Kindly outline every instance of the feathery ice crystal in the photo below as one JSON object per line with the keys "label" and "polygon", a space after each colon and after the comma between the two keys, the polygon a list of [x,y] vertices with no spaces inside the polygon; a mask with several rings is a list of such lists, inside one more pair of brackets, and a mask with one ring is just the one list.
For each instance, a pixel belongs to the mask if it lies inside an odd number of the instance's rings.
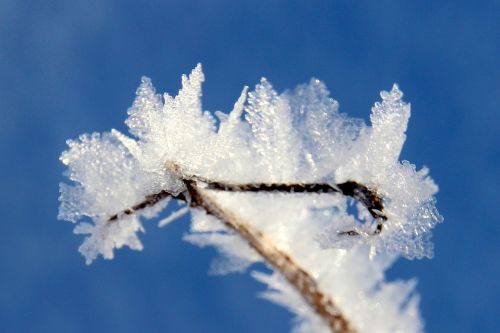
{"label": "feathery ice crystal", "polygon": [[413,281],[385,282],[384,272],[398,257],[415,258],[432,257],[430,230],[442,219],[436,210],[433,195],[438,191],[426,168],[417,171],[413,164],[399,160],[411,107],[402,101],[402,93],[395,84],[390,92],[381,92],[382,101],[372,107],[371,126],[338,112],[338,103],[330,97],[325,85],[316,79],[278,95],[264,78],[251,93],[245,88],[229,114],[216,112],[217,122],[212,114],[202,110],[201,99],[202,70],[199,64],[189,76],[182,76],[182,88],[176,97],[157,94],[148,78],[143,78],[127,120],[131,138],[117,131],[81,135],[79,140],[68,140],[69,149],[62,154],[61,161],[68,166],[68,176],[72,184],[61,184],[59,218],[77,223],[74,233],[87,235],[80,249],[89,265],[99,255],[112,260],[115,248],[125,246],[141,251],[142,245],[137,235],[143,228],[140,217],[151,218],[166,207],[171,197],[184,202],[187,206],[159,223],[163,226],[190,209],[193,224],[184,239],[199,246],[215,245],[222,256],[211,265],[214,273],[242,271],[252,264],[261,261],[268,264],[274,273],[253,272],[252,276],[270,286],[263,296],[288,308],[299,317],[293,332],[417,332],[423,330]]}

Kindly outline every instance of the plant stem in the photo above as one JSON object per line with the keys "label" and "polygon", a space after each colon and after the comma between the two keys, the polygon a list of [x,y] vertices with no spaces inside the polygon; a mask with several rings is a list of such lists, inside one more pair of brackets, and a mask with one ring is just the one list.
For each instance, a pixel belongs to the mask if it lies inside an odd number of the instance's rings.
{"label": "plant stem", "polygon": [[303,298],[313,309],[327,324],[332,331],[336,333],[352,333],[356,332],[352,326],[333,301],[333,300],[322,292],[313,277],[296,263],[288,254],[275,247],[273,243],[266,239],[265,235],[261,232],[251,227],[233,213],[221,207],[210,195],[208,190],[198,187],[195,182],[187,182],[187,190],[191,197],[191,207],[196,207],[204,209],[207,213],[219,218],[225,225],[225,226],[239,234],[253,249],[263,257],[265,261],[275,269],[300,293]]}
{"label": "plant stem", "polygon": [[[265,261],[275,269],[300,293],[303,298],[326,323],[331,330],[336,333],[352,333],[356,331],[331,298],[322,292],[315,280],[307,271],[302,268],[285,252],[275,247],[273,243],[268,240],[263,233],[257,230],[230,211],[220,206],[210,194],[211,191],[245,192],[276,192],[299,193],[339,193],[351,197],[364,205],[377,222],[377,227],[373,235],[382,233],[383,223],[387,218],[383,212],[382,198],[374,191],[362,184],[352,181],[334,185],[322,183],[292,184],[281,183],[277,184],[266,183],[232,184],[211,181],[198,177],[183,178],[186,190],[174,196],[165,190],[147,196],[143,201],[110,217],[108,223],[118,220],[120,216],[133,214],[142,209],[149,207],[170,196],[186,202],[190,207],[202,209],[221,220],[225,226],[239,234]],[[355,230],[351,230],[340,233],[349,236],[356,236],[360,234]],[[197,185],[201,182],[202,186]]]}

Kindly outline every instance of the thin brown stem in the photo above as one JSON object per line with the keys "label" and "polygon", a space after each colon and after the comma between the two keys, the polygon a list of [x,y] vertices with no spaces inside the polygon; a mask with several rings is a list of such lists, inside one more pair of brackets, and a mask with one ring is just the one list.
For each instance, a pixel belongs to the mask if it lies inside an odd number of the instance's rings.
{"label": "thin brown stem", "polygon": [[[185,182],[202,182],[207,189],[231,192],[273,192],[296,193],[339,193],[351,197],[361,203],[369,212],[371,216],[375,219],[377,224],[373,235],[381,234],[383,227],[383,223],[388,219],[383,212],[384,207],[382,197],[375,191],[362,184],[353,181],[349,181],[342,183],[333,185],[326,183],[301,183],[297,184],[279,183],[257,183],[235,184],[208,180],[200,177],[193,176],[182,180]],[[109,217],[108,221],[116,221],[120,215],[130,215],[147,207],[151,207],[160,201],[170,196],[183,201],[188,201],[184,193],[182,192],[176,195],[172,195],[164,190],[146,197],[144,201]],[[359,232],[355,230],[341,231],[339,235],[355,236],[359,236]]]}
{"label": "thin brown stem", "polygon": [[301,294],[303,298],[313,309],[327,324],[333,332],[342,333],[352,333],[356,332],[355,330],[331,298],[324,294],[320,289],[314,278],[306,271],[302,268],[286,253],[280,250],[271,242],[266,239],[262,232],[256,230],[246,223],[233,213],[217,204],[215,200],[210,196],[207,190],[199,187],[194,182],[187,182],[188,191],[191,197],[191,206],[202,208],[208,213],[220,219],[229,229],[233,230],[238,234],[275,269]]}
{"label": "thin brown stem", "polygon": [[[232,184],[202,180],[206,184],[208,189],[219,190],[233,192],[274,192],[297,193],[339,193],[351,197],[364,205],[372,216],[377,222],[377,227],[373,234],[379,234],[383,228],[383,222],[388,219],[383,212],[383,204],[381,196],[375,191],[370,189],[366,186],[353,181],[349,181],[334,185],[326,183],[306,183],[298,184],[276,183],[260,183]],[[352,230],[340,233],[353,236],[360,234],[356,231]]]}
{"label": "thin brown stem", "polygon": [[[306,183],[300,184],[266,183],[233,184],[211,181],[197,177],[183,178],[186,188],[184,192],[174,195],[164,190],[148,196],[141,202],[110,217],[107,222],[118,220],[120,216],[133,214],[147,207],[152,206],[168,197],[172,197],[186,202],[190,207],[202,209],[221,220],[227,227],[237,233],[294,287],[312,308],[327,324],[333,332],[344,333],[351,333],[356,331],[331,298],[323,293],[312,276],[302,268],[286,253],[274,246],[260,231],[256,230],[233,213],[219,205],[210,194],[210,191],[249,192],[275,192],[298,193],[339,193],[351,197],[364,205],[377,222],[377,228],[374,234],[382,233],[383,223],[387,218],[383,212],[383,204],[382,199],[377,193],[366,186],[353,181],[332,185],[325,183]],[[359,235],[357,230],[341,232],[342,235],[355,236]]]}
{"label": "thin brown stem", "polygon": [[146,196],[145,200],[137,204],[130,208],[126,209],[119,213],[113,215],[108,218],[108,222],[118,220],[119,216],[126,215],[130,215],[135,213],[145,208],[154,206],[157,203],[167,198],[168,197],[172,197],[187,202],[185,196],[182,192],[177,195],[173,195],[166,191],[162,189],[160,192]]}

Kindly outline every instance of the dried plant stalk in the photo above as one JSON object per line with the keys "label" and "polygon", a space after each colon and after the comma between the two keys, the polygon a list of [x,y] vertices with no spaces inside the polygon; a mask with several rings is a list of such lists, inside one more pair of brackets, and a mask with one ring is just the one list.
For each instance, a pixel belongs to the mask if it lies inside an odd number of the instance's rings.
{"label": "dried plant stalk", "polygon": [[348,320],[342,313],[333,300],[322,292],[313,277],[296,263],[288,254],[275,247],[273,243],[268,240],[262,232],[254,229],[233,213],[217,204],[215,200],[209,195],[209,190],[203,189],[197,186],[192,182],[188,182],[188,192],[191,197],[191,206],[203,208],[208,213],[218,218],[223,222],[225,226],[234,231],[239,235],[276,270],[300,293],[303,298],[328,325],[333,332],[344,333],[354,333],[356,331]]}
{"label": "dried plant stalk", "polygon": [[[382,229],[382,221],[386,220],[383,210],[382,199],[373,191],[361,184],[351,181],[333,186],[328,184],[261,184],[257,183],[247,184],[231,184],[220,182],[215,182],[199,177],[190,177],[183,180],[187,190],[177,195],[172,195],[166,191],[161,192],[147,196],[144,201],[108,218],[110,223],[118,219],[120,215],[129,215],[147,207],[150,207],[169,196],[184,201],[193,208],[200,208],[222,221],[226,227],[234,231],[248,243],[264,260],[281,274],[300,294],[303,298],[312,308],[327,324],[333,332],[348,333],[356,332],[350,323],[330,297],[323,293],[312,276],[297,264],[292,257],[278,248],[261,232],[254,228],[232,212],[220,206],[210,194],[213,190],[233,192],[268,192],[272,191],[294,193],[340,193],[353,198],[361,202],[378,222],[376,233],[380,233]],[[357,235],[357,231],[351,230],[342,233],[351,236]],[[198,186],[199,181],[203,182],[203,187]]]}

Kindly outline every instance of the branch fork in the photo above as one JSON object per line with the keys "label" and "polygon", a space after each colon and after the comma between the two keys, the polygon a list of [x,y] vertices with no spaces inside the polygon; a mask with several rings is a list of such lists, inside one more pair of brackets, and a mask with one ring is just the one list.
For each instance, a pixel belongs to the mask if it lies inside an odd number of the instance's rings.
{"label": "branch fork", "polygon": [[[261,256],[275,269],[301,294],[303,298],[311,307],[326,323],[332,332],[347,333],[357,332],[332,299],[322,292],[314,278],[288,255],[266,239],[265,235],[248,224],[232,212],[220,206],[209,192],[214,191],[241,192],[274,192],[297,193],[337,193],[351,197],[364,205],[371,215],[378,223],[373,235],[380,234],[383,230],[383,223],[387,218],[383,211],[383,201],[376,191],[354,181],[349,181],[339,184],[333,185],[325,183],[304,183],[300,184],[270,183],[233,184],[208,180],[201,177],[193,176],[188,177],[182,176],[186,190],[178,194],[173,194],[164,190],[147,196],[142,202],[109,217],[108,223],[118,220],[120,216],[133,214],[147,207],[151,207],[165,198],[170,197],[186,202],[189,207],[202,209],[222,221],[224,225],[238,234]],[[341,235],[352,236],[360,236],[359,232],[354,229],[338,233]],[[174,165],[174,171],[181,175],[179,168]]]}

